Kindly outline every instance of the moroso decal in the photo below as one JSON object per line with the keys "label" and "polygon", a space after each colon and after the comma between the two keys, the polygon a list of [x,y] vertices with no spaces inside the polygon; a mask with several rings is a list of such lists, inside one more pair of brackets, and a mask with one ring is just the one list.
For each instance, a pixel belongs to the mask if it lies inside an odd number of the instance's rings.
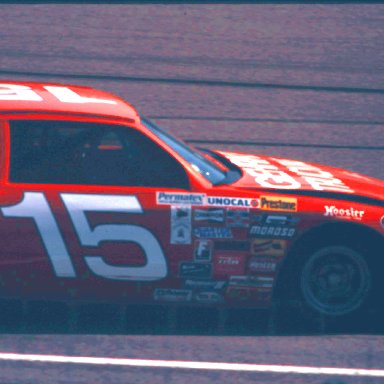
{"label": "moroso decal", "polygon": [[207,205],[210,206],[222,206],[226,207],[249,208],[257,208],[259,204],[258,200],[253,198],[248,198],[228,197],[212,196],[208,196],[207,199]]}
{"label": "moroso decal", "polygon": [[225,214],[224,209],[220,209],[213,208],[209,209],[195,209],[194,212],[194,220],[197,221],[203,221],[211,223],[222,223],[224,222]]}
{"label": "moroso decal", "polygon": [[179,272],[179,276],[182,277],[207,278],[211,277],[212,266],[211,264],[205,263],[184,262],[180,264]]}
{"label": "moroso decal", "polygon": [[195,237],[200,238],[231,238],[233,237],[232,232],[230,228],[222,227],[199,227],[194,229],[194,233]]}
{"label": "moroso decal", "polygon": [[260,209],[265,210],[273,211],[277,211],[296,212],[297,210],[297,199],[295,198],[284,197],[268,196],[261,196],[260,199]]}
{"label": "moroso decal", "polygon": [[159,288],[154,290],[154,300],[158,301],[179,302],[191,301],[192,297],[192,290],[176,289]]}
{"label": "moroso decal", "polygon": [[335,206],[330,206],[324,205],[325,211],[324,216],[336,217],[340,218],[351,219],[361,220],[362,219],[365,212],[365,211],[361,210],[357,210],[352,207],[346,209],[344,208],[338,208]]}
{"label": "moroso decal", "polygon": [[191,244],[191,206],[171,206],[171,233],[170,244]]}
{"label": "moroso decal", "polygon": [[280,226],[260,225],[253,225],[250,229],[248,234],[252,237],[265,237],[288,238],[292,238],[295,234],[297,229],[293,228]]}
{"label": "moroso decal", "polygon": [[180,204],[195,205],[204,205],[205,194],[189,193],[179,193],[161,192],[157,192],[156,197],[157,195],[157,204],[162,205]]}
{"label": "moroso decal", "polygon": [[251,254],[258,256],[268,256],[275,257],[279,258],[284,256],[286,249],[286,240],[268,239],[254,239],[251,244]]}
{"label": "moroso decal", "polygon": [[195,245],[194,250],[194,260],[197,262],[210,262],[212,257],[213,241],[209,239],[201,239],[199,240],[195,240],[194,245]]}

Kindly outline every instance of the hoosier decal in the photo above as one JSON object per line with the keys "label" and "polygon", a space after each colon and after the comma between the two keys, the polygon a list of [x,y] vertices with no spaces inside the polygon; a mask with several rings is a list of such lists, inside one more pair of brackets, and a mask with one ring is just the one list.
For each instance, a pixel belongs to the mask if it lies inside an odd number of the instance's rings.
{"label": "hoosier decal", "polygon": [[335,207],[337,206],[330,206],[324,205],[325,211],[324,216],[336,217],[349,219],[353,219],[360,220],[362,219],[365,212],[365,211],[361,210],[357,210],[352,207],[346,209],[340,208]]}
{"label": "hoosier decal", "polygon": [[261,196],[260,201],[260,209],[265,210],[273,211],[277,211],[296,212],[297,210],[297,199],[295,198],[282,197],[270,196]]}

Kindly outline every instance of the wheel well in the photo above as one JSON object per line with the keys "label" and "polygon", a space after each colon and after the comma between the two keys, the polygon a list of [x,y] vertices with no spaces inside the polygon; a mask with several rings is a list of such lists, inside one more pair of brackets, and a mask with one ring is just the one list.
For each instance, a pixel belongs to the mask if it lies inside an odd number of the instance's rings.
{"label": "wheel well", "polygon": [[[377,232],[367,227],[357,223],[338,223],[326,223],[310,229],[294,242],[282,264],[278,274],[274,292],[274,296],[278,296],[285,287],[285,279],[289,278],[289,274],[294,273],[295,261],[304,253],[323,245],[339,244],[352,245],[362,252],[366,256],[366,260],[373,271],[379,274],[384,270],[384,237]],[[379,253],[383,253],[381,258]]]}

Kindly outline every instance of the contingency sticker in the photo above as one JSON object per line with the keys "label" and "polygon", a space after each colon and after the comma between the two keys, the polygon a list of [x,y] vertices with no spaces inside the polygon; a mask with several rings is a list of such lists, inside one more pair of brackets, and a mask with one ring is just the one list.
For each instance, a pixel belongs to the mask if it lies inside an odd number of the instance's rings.
{"label": "contingency sticker", "polygon": [[170,240],[171,244],[191,244],[191,206],[171,206],[171,233]]}
{"label": "contingency sticker", "polygon": [[212,257],[213,243],[213,241],[209,239],[198,239],[200,240],[195,240],[194,245],[195,245],[194,250],[194,260],[197,262],[210,262]]}
{"label": "contingency sticker", "polygon": [[278,239],[254,239],[251,244],[251,254],[253,255],[266,256],[280,258],[284,256],[286,249],[286,241]]}

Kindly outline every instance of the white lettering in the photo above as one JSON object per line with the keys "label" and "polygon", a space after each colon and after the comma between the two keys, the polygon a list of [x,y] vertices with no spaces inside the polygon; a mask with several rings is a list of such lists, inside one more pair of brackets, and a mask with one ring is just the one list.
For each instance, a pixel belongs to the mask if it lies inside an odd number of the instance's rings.
{"label": "white lettering", "polygon": [[118,104],[112,100],[102,99],[96,98],[84,97],[78,94],[69,88],[65,87],[57,86],[44,86],[45,89],[53,95],[60,101],[64,103],[75,103],[79,104],[90,103],[115,104]]}
{"label": "white lettering", "polygon": [[42,98],[28,86],[12,84],[0,84],[0,100],[7,100],[30,101],[42,101]]}

